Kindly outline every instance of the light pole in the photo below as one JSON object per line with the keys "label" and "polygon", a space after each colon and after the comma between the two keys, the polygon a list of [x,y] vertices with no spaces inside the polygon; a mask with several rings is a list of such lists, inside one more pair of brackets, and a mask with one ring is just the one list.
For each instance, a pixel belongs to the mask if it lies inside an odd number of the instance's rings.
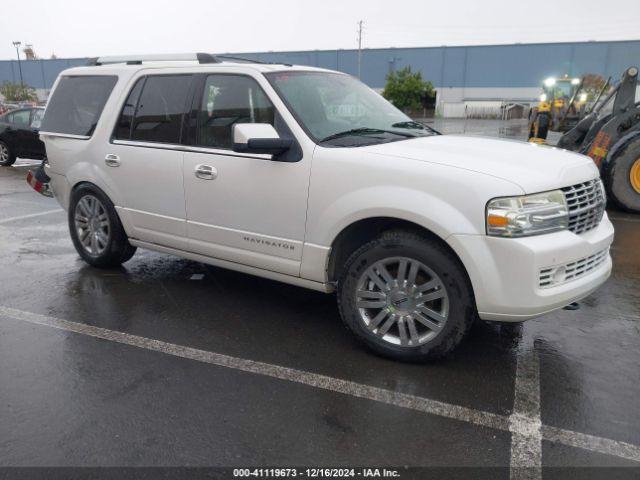
{"label": "light pole", "polygon": [[21,42],[19,41],[12,41],[13,44],[16,49],[17,54],[18,62],[20,77],[20,82],[22,90],[24,88],[22,72],[21,67],[21,63],[19,51],[19,47],[21,46]]}
{"label": "light pole", "polygon": [[361,76],[361,72],[362,54],[362,40],[363,22],[361,19],[358,23],[358,55],[357,59],[358,63],[358,77],[360,80]]}

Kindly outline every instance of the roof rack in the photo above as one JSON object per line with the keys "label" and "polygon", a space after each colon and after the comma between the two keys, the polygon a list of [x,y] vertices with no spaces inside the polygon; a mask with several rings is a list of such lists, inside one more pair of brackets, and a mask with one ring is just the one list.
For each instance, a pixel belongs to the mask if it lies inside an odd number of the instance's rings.
{"label": "roof rack", "polygon": [[88,66],[97,66],[111,64],[117,64],[124,63],[130,65],[138,65],[144,62],[171,61],[196,61],[201,64],[207,64],[220,63],[223,61],[214,55],[206,53],[188,53],[186,54],[171,54],[139,55],[117,56],[107,56],[90,58],[87,63]]}

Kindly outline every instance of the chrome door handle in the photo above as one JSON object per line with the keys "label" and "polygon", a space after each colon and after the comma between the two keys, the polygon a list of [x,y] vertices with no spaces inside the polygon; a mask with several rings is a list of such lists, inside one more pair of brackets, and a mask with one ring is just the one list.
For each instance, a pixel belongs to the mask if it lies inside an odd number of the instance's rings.
{"label": "chrome door handle", "polygon": [[195,177],[206,180],[213,180],[217,178],[217,171],[215,167],[209,165],[203,164],[198,164],[195,168]]}
{"label": "chrome door handle", "polygon": [[105,157],[105,164],[108,166],[112,167],[116,167],[120,166],[121,162],[119,156],[114,154],[107,154]]}

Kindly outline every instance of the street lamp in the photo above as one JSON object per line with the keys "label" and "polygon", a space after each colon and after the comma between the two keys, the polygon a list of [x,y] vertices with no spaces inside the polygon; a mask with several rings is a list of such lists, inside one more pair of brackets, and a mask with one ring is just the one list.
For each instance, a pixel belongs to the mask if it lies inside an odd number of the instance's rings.
{"label": "street lamp", "polygon": [[22,72],[21,67],[21,63],[19,51],[19,47],[21,46],[21,42],[19,41],[13,41],[12,43],[16,49],[18,61],[19,70],[20,76],[20,80],[21,88],[24,88]]}

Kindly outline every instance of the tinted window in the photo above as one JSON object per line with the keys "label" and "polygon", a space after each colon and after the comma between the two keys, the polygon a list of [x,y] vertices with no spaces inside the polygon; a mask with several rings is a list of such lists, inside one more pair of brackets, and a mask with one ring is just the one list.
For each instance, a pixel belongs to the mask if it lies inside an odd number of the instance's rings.
{"label": "tinted window", "polygon": [[140,78],[135,84],[125,102],[114,133],[114,137],[117,139],[125,139],[127,140],[131,138],[131,132],[133,124],[133,119],[140,94],[146,78]]}
{"label": "tinted window", "polygon": [[78,76],[76,77],[62,77],[58,83],[48,104],[42,123],[42,131],[84,136],[91,136],[99,119],[105,104],[117,80],[116,76]]}
{"label": "tinted window", "polygon": [[132,140],[168,143],[179,143],[183,116],[185,112],[188,91],[191,79],[191,75],[172,75],[170,76],[148,76],[144,84],[135,113],[131,137]]}
{"label": "tinted window", "polygon": [[15,126],[20,127],[25,127],[29,125],[31,110],[19,110],[15,112],[8,115],[9,123],[11,123]]}
{"label": "tinted window", "polygon": [[224,75],[212,75],[207,77],[198,122],[198,145],[213,146],[223,148],[231,148],[233,142],[232,137],[232,128],[235,123],[265,123],[274,124],[275,109],[271,102],[255,80],[247,76]]}

